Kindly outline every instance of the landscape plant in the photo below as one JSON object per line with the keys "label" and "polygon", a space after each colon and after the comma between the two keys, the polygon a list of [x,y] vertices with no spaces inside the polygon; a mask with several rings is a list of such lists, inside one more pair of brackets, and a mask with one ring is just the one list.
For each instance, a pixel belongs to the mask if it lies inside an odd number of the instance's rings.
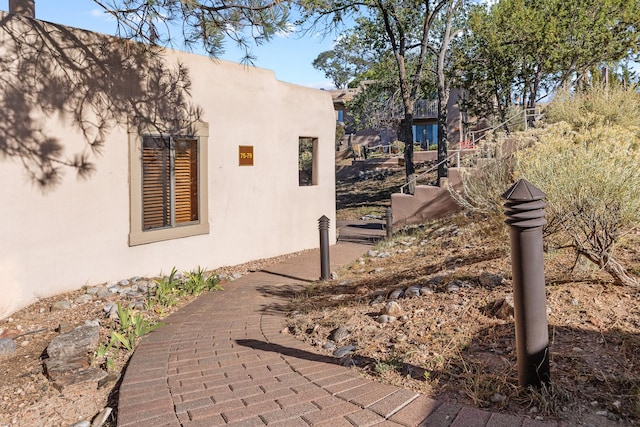
{"label": "landscape plant", "polygon": [[[638,286],[637,281],[629,275],[615,257],[615,248],[621,237],[633,230],[640,221],[640,168],[640,102],[635,88],[615,86],[595,86],[583,91],[561,93],[546,109],[546,120],[541,128],[513,134],[506,139],[489,140],[482,145],[484,152],[492,154],[489,159],[483,159],[471,173],[463,174],[463,194],[451,192],[461,205],[471,211],[485,215],[493,224],[504,218],[501,194],[518,178],[524,178],[545,192],[547,205],[545,234],[548,248],[569,248],[575,251],[577,262],[581,256],[594,263],[612,276],[616,284]],[[504,152],[503,147],[509,147],[509,156]]]}
{"label": "landscape plant", "polygon": [[159,279],[153,279],[156,284],[155,290],[150,289],[148,297],[146,302],[147,308],[151,309],[157,312],[160,312],[176,304],[178,295],[178,288],[180,283],[176,276],[178,272],[174,266],[169,275]]}
{"label": "landscape plant", "polygon": [[612,276],[616,284],[638,286],[637,281],[626,273],[624,267],[615,259],[615,247],[621,237],[634,229],[640,221],[640,167],[640,136],[637,130],[627,129],[617,125],[609,126],[598,125],[576,132],[566,122],[550,126],[539,135],[539,141],[535,146],[517,153],[518,173],[543,190],[546,194],[548,223],[545,230],[549,243],[556,247],[569,247],[576,251],[576,259],[583,257],[596,264]]}
{"label": "landscape plant", "polygon": [[[184,279],[180,278],[177,269],[173,267],[169,275],[154,280],[156,284],[155,288],[150,288],[145,305],[146,309],[158,316],[163,317],[168,309],[177,304],[187,296],[198,296],[206,291],[223,290],[217,275],[209,273],[198,265],[196,270],[184,273]],[[105,364],[108,370],[112,368],[120,350],[131,352],[135,347],[138,340],[161,325],[149,318],[154,314],[140,312],[130,307],[123,306],[117,304],[117,320],[111,328],[109,334],[109,341],[100,345],[96,351],[95,359]]]}
{"label": "landscape plant", "polygon": [[185,273],[186,277],[183,287],[183,293],[190,295],[197,296],[201,294],[205,291],[218,290],[223,290],[222,286],[219,285],[219,278],[215,275],[206,273],[199,265],[195,271]]}
{"label": "landscape plant", "polygon": [[97,361],[102,362],[106,365],[107,370],[113,369],[114,365],[114,360],[118,355],[119,350],[123,349],[129,352],[133,351],[138,340],[161,325],[160,323],[156,323],[146,317],[141,313],[132,308],[127,307],[117,304],[117,313],[118,317],[117,322],[110,330],[109,341],[99,346],[95,355]]}

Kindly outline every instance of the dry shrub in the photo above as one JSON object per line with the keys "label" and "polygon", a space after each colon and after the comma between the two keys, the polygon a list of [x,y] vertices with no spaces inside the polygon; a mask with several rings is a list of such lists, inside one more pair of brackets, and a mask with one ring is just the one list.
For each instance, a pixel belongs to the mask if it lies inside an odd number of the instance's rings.
{"label": "dry shrub", "polygon": [[557,94],[554,100],[545,110],[546,121],[549,123],[566,122],[576,131],[602,126],[640,127],[640,98],[636,87],[624,88],[617,86],[594,86],[587,90],[583,90],[572,93],[568,90],[564,90]]}
{"label": "dry shrub", "polygon": [[466,160],[466,168],[461,169],[462,191],[458,192],[449,187],[450,194],[464,209],[474,214],[483,216],[486,220],[488,227],[494,230],[500,230],[503,234],[506,229],[503,224],[505,220],[502,195],[514,182],[514,168],[513,153],[522,147],[535,143],[535,129],[520,133],[518,138],[495,138],[490,136],[479,145],[477,155]]}
{"label": "dry shrub", "polygon": [[542,189],[547,194],[547,233],[554,245],[574,247],[578,256],[583,256],[595,263],[612,275],[618,284],[636,285],[635,280],[627,276],[622,268],[613,257],[616,242],[625,233],[630,232],[640,219],[640,167],[640,132],[636,129],[628,129],[616,125],[608,126],[596,125],[575,131],[569,123],[562,122],[550,126],[537,133],[538,142],[535,146],[517,152],[517,174]]}

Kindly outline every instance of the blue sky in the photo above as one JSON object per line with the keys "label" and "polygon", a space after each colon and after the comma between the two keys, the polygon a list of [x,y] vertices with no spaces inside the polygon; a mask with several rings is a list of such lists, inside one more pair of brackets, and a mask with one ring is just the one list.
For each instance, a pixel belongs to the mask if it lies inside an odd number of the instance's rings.
{"label": "blue sky", "polygon": [[[309,36],[301,38],[294,35],[289,37],[279,36],[275,37],[272,41],[261,46],[254,47],[252,51],[256,59],[253,63],[258,67],[270,69],[275,71],[277,79],[288,82],[310,87],[330,89],[334,86],[326,79],[323,73],[313,68],[312,63],[319,53],[331,49],[333,37],[322,38]],[[42,20],[114,35],[116,26],[115,22],[103,13],[100,7],[91,0],[36,0],[35,9],[36,18]],[[225,46],[226,53],[220,58],[239,63],[243,53],[228,42]],[[0,0],[0,10],[8,10],[8,0]]]}

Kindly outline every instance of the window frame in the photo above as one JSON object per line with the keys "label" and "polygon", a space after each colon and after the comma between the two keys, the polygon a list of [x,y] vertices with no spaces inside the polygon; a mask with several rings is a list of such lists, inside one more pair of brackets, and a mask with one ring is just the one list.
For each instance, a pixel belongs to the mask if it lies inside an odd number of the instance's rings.
{"label": "window frame", "polygon": [[[319,185],[318,180],[318,155],[319,139],[318,137],[300,136],[298,139],[298,144],[297,148],[298,152],[298,186],[302,188],[305,187],[311,187]],[[312,146],[311,152],[312,156],[311,163],[311,167],[310,182],[306,183],[302,181],[301,168],[301,155],[300,151],[302,140],[311,140]]]}
{"label": "window frame", "polygon": [[[129,133],[130,208],[130,223],[129,246],[133,246],[209,233],[208,210],[208,140],[209,132],[207,123],[197,122],[192,125],[192,131],[187,133],[175,133],[174,135],[160,134],[155,129],[139,129],[130,125]],[[197,198],[199,220],[191,222],[173,225],[161,228],[143,229],[143,164],[142,157],[144,137],[160,137],[177,139],[181,138],[197,140],[198,193]],[[174,192],[170,197],[175,198]]]}

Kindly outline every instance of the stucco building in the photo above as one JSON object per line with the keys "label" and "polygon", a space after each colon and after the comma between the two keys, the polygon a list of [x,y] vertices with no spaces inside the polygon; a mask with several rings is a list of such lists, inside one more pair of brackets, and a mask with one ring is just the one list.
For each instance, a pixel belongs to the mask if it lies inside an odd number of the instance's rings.
{"label": "stucco building", "polygon": [[[155,50],[103,35],[40,21],[17,9],[10,13],[0,12],[0,172],[2,209],[0,235],[1,319],[38,298],[90,285],[137,276],[153,276],[173,269],[188,271],[200,267],[212,268],[318,247],[317,219],[325,214],[335,225],[335,114],[330,93],[280,82],[273,72],[173,50]],[[307,147],[305,180],[300,180],[300,146]],[[330,228],[330,240],[335,243],[335,227]]]}

